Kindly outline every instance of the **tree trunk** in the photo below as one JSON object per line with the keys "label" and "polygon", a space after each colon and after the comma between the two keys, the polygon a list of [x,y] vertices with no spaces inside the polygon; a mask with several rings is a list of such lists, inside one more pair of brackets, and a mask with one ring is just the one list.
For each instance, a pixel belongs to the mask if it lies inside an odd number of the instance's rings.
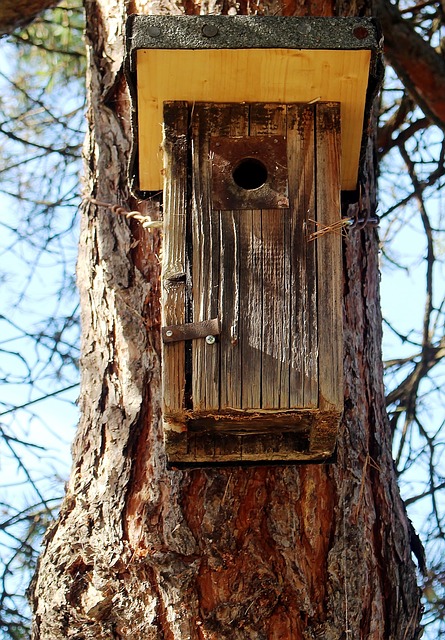
{"label": "tree trunk", "polygon": [[37,15],[44,10],[57,5],[60,0],[3,0],[0,9],[0,35],[10,34],[16,29],[25,27],[35,19]]}
{"label": "tree trunk", "polygon": [[[32,591],[33,639],[133,639],[206,640],[352,638],[408,640],[419,637],[420,598],[409,544],[411,531],[396,483],[382,382],[381,327],[378,287],[378,242],[375,230],[351,231],[344,240],[344,347],[345,411],[339,434],[336,461],[329,464],[241,467],[183,470],[166,468],[161,415],[160,281],[161,235],[85,199],[78,273],[82,305],[83,338],[81,420],[73,448],[73,469],[59,519],[48,532]],[[126,175],[131,135],[129,98],[122,73],[124,21],[129,3],[119,0],[86,0],[89,51],[89,132],[85,148],[85,194],[97,201],[127,206],[157,216],[156,206],[130,200]],[[136,13],[227,12],[230,4],[149,4],[142,1],[129,4]],[[284,12],[274,3],[254,9],[272,14],[334,15],[334,3],[288,3]],[[375,207],[375,177],[370,140],[367,165],[367,189],[362,205],[372,211]],[[344,4],[343,15],[368,11],[366,6]],[[240,12],[248,11],[242,1]]]}

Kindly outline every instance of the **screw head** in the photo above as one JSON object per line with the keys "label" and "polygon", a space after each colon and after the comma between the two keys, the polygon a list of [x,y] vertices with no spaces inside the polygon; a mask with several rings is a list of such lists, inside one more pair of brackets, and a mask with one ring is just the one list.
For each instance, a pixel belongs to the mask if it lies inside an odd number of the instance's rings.
{"label": "screw head", "polygon": [[304,22],[297,26],[297,30],[300,34],[304,35],[308,35],[311,31],[311,25],[306,22]]}
{"label": "screw head", "polygon": [[207,335],[205,339],[207,344],[211,345],[215,344],[216,340],[215,336],[211,335]]}
{"label": "screw head", "polygon": [[217,26],[212,24],[205,24],[202,28],[202,34],[206,37],[214,37],[218,35],[219,31]]}
{"label": "screw head", "polygon": [[173,331],[171,330],[166,330],[165,335],[168,337],[172,337],[173,335]]}
{"label": "screw head", "polygon": [[150,26],[147,31],[149,36],[155,38],[159,37],[161,34],[161,30],[159,27],[155,26]]}
{"label": "screw head", "polygon": [[357,39],[362,40],[368,37],[369,33],[368,29],[362,26],[358,26],[353,30],[353,34]]}

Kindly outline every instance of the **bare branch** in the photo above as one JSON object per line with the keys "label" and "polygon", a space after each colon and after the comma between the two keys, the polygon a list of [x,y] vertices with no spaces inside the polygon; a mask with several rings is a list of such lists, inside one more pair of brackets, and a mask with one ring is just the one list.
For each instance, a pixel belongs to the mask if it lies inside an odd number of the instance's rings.
{"label": "bare branch", "polygon": [[403,18],[398,8],[387,0],[376,0],[375,5],[377,16],[381,23],[385,41],[385,53],[389,61],[413,98],[427,116],[441,128],[445,130],[445,62],[441,54],[437,53],[433,47],[421,37],[408,20]]}

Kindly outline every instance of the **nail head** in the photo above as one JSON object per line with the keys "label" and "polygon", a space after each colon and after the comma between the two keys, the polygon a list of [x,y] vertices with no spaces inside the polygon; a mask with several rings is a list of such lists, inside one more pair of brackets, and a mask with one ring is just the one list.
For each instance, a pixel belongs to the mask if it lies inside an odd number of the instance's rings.
{"label": "nail head", "polygon": [[353,34],[357,39],[362,40],[368,37],[369,34],[368,29],[362,26],[358,26],[353,30]]}
{"label": "nail head", "polygon": [[214,37],[219,34],[218,33],[219,31],[217,26],[215,25],[209,24],[205,24],[202,28],[202,34],[206,37]]}
{"label": "nail head", "polygon": [[161,30],[159,27],[155,26],[152,26],[148,27],[148,35],[154,38],[156,38],[160,36],[161,34]]}
{"label": "nail head", "polygon": [[310,25],[306,23],[302,23],[297,27],[297,31],[302,34],[305,35],[309,34],[311,30],[311,26]]}

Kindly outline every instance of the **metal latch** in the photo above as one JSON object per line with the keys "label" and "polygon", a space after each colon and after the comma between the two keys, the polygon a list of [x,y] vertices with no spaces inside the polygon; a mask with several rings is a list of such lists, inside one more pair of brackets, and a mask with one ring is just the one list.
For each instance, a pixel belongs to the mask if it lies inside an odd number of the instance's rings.
{"label": "metal latch", "polygon": [[190,340],[200,338],[206,338],[209,336],[218,336],[221,332],[221,328],[219,318],[215,318],[200,322],[166,326],[161,328],[162,339],[164,343],[168,343],[186,340]]}

